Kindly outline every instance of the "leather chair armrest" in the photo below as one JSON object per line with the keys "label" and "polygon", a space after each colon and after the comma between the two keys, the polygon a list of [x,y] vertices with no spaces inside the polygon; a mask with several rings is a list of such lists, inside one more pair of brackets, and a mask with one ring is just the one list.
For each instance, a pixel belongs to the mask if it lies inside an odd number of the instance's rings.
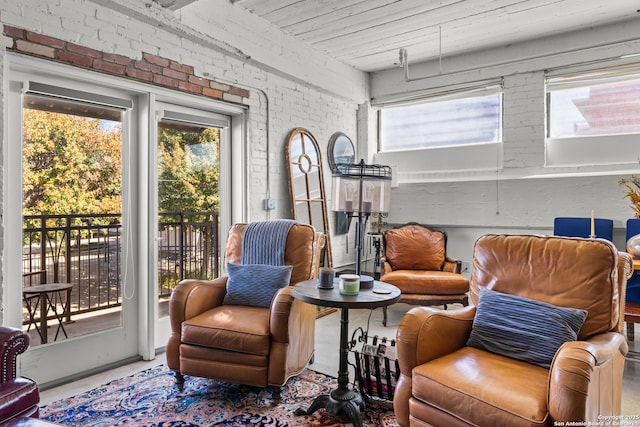
{"label": "leather chair armrest", "polygon": [[272,385],[282,385],[287,378],[303,369],[308,363],[314,351],[315,335],[315,320],[316,306],[294,299],[292,285],[278,291],[274,297],[270,310],[270,329],[272,340],[269,361],[269,375],[268,382]]}
{"label": "leather chair armrest", "polygon": [[[620,415],[620,408],[613,407],[612,397],[603,395],[603,391],[607,390],[611,393],[621,393],[622,384],[613,384],[614,378],[622,378],[622,371],[624,367],[624,358],[628,351],[628,345],[622,333],[609,332],[594,336],[585,341],[574,341],[564,343],[557,352],[550,369],[548,406],[552,421],[589,421],[598,422],[598,416],[611,415]],[[612,384],[602,384],[608,381]]]}
{"label": "leather chair armrest", "polygon": [[294,302],[293,293],[293,287],[288,286],[277,291],[272,302],[270,310],[270,331],[273,340],[277,342],[288,343],[290,339],[289,334],[289,325],[292,308]]}
{"label": "leather chair armrest", "polygon": [[273,341],[282,343],[299,342],[310,337],[301,337],[300,334],[306,334],[309,330],[309,322],[312,322],[311,328],[315,331],[315,306],[296,300],[293,296],[293,286],[288,286],[278,291],[274,297],[270,310],[270,331]]}
{"label": "leather chair armrest", "polygon": [[384,257],[382,259],[381,257],[382,267],[381,276],[385,274],[393,271],[393,270],[389,262],[388,263]]}
{"label": "leather chair armrest", "polygon": [[476,306],[468,306],[460,309],[450,310],[443,310],[433,307],[415,307],[408,311],[403,317],[398,327],[396,338],[397,346],[397,355],[401,374],[397,382],[393,404],[398,423],[402,426],[409,426],[409,400],[412,395],[412,372],[413,368],[434,359],[450,353],[465,346],[470,333],[473,320],[476,310]]}
{"label": "leather chair armrest", "polygon": [[470,333],[473,320],[476,310],[475,306],[468,306],[460,309],[450,310],[443,310],[433,307],[414,307],[404,315],[398,327],[396,338],[398,358],[401,373],[409,374],[414,367],[455,351],[465,346]]}
{"label": "leather chair armrest", "polygon": [[169,313],[171,321],[172,332],[180,334],[182,322],[186,320],[194,317],[208,310],[221,305],[226,293],[226,289],[227,275],[213,280],[205,280],[189,279],[181,281],[172,292],[169,305]]}
{"label": "leather chair armrest", "polygon": [[171,334],[168,341],[166,349],[166,359],[168,367],[176,372],[180,372],[180,351],[182,324],[185,320],[195,317],[197,315],[222,304],[226,291],[227,275],[213,280],[202,280],[190,279],[181,281],[173,290],[170,298],[169,307],[169,315],[171,326]]}
{"label": "leather chair armrest", "polygon": [[619,252],[619,271],[624,273],[624,278],[629,279],[633,276],[634,272],[633,261],[633,257],[629,253],[625,252]]}
{"label": "leather chair armrest", "polygon": [[0,326],[0,361],[2,370],[1,371],[0,383],[4,383],[16,379],[16,361],[18,356],[26,351],[30,344],[30,337],[20,329],[4,326]]}
{"label": "leather chair armrest", "polygon": [[458,274],[462,272],[462,261],[450,257],[446,257],[443,265],[442,270],[443,271],[454,273],[458,273]]}

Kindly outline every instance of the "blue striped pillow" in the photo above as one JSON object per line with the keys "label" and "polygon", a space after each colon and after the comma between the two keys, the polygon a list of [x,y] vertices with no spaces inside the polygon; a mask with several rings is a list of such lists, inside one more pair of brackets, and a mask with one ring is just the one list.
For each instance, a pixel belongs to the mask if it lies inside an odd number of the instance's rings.
{"label": "blue striped pillow", "polygon": [[471,333],[466,345],[512,358],[549,368],[557,350],[564,342],[576,340],[579,331],[587,316],[587,311],[579,309],[560,307],[546,303],[518,296],[501,293],[482,287]]}
{"label": "blue striped pillow", "polygon": [[288,265],[280,266],[261,264],[237,264],[227,263],[228,278],[226,286],[227,292],[223,301],[224,304],[255,306],[269,308],[276,292],[289,284],[293,267]]}

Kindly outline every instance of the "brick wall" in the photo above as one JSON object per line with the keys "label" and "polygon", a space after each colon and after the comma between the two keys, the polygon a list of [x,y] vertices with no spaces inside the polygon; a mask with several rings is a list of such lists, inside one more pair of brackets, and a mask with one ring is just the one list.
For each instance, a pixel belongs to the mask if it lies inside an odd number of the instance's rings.
{"label": "brick wall", "polygon": [[101,51],[63,40],[13,26],[4,25],[4,35],[12,39],[13,43],[8,50],[55,61],[107,74],[126,78],[167,88],[234,103],[246,104],[250,94],[248,90],[194,75],[194,67],[165,58],[147,53],[142,53],[142,59],[130,58],[126,56]]}
{"label": "brick wall", "polygon": [[504,155],[503,165],[505,169],[532,167],[537,167],[545,164],[545,148],[544,144],[545,132],[543,125],[545,121],[545,109],[544,74],[540,72],[531,72],[506,76],[504,80],[504,110],[503,125]]}

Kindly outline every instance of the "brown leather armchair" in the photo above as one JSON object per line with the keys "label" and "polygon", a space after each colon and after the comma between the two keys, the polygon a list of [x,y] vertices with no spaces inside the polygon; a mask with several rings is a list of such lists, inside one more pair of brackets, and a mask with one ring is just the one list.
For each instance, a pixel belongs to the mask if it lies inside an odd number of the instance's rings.
{"label": "brown leather armchair", "polygon": [[[565,425],[567,421],[599,423],[603,416],[620,415],[623,368],[628,347],[622,332],[623,290],[631,268],[631,258],[606,240],[526,235],[486,235],[477,240],[474,249],[470,295],[473,305],[459,309],[446,311],[424,307],[411,309],[403,318],[397,332],[397,351],[401,374],[394,398],[395,413],[400,425],[468,426],[542,426]],[[479,295],[482,288],[543,302],[558,307],[568,307],[586,310],[586,319],[577,333],[577,339],[567,341],[560,345],[548,368],[484,350],[467,344],[479,311]],[[540,317],[532,316],[537,323]]]}
{"label": "brown leather armchair", "polygon": [[[383,272],[379,280],[395,285],[401,290],[400,302],[417,305],[444,305],[447,309],[447,304],[459,303],[467,307],[468,301],[469,280],[461,272],[461,262],[446,255],[446,248],[447,238],[446,233],[439,231],[433,231],[426,227],[415,223],[410,223],[398,228],[387,230],[383,236],[384,251],[383,260]],[[383,310],[383,325],[387,325],[387,311],[386,306]]]}
{"label": "brown leather armchair", "polygon": [[40,397],[38,384],[30,379],[16,376],[17,357],[28,349],[30,342],[29,335],[19,329],[4,326],[0,326],[0,364],[1,368],[0,387],[0,424],[19,417],[29,417],[38,418]]}
{"label": "brown leather armchair", "polygon": [[[175,372],[178,387],[182,389],[185,375],[203,377],[261,387],[273,386],[274,403],[279,403],[281,386],[291,377],[302,371],[313,356],[315,335],[315,306],[293,299],[291,286],[279,289],[273,299],[269,308],[222,304],[226,291],[227,275],[213,280],[185,280],[178,284],[171,294],[169,310],[172,332],[167,345],[166,354],[168,367]],[[290,285],[317,277],[321,251],[324,245],[324,236],[309,225],[295,223],[288,232],[284,253],[284,264],[293,266]],[[241,260],[244,224],[236,224],[230,231],[226,246],[225,257],[227,262],[239,264]]]}

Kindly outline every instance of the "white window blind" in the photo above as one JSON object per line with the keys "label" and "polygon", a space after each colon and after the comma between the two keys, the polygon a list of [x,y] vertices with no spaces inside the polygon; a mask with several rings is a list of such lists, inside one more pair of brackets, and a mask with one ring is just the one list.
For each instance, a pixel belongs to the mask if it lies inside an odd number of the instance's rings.
{"label": "white window blind", "polygon": [[497,143],[502,141],[502,84],[493,84],[471,87],[463,87],[418,94],[395,102],[382,102],[380,113],[380,152],[391,151],[458,146],[487,143]]}
{"label": "white window blind", "polygon": [[640,63],[623,66],[614,66],[600,69],[574,72],[547,72],[546,81],[547,120],[546,135],[546,166],[626,165],[638,161],[638,135],[640,131]]}
{"label": "white window blind", "polygon": [[50,85],[32,81],[29,81],[26,89],[26,93],[73,101],[88,103],[124,110],[133,108],[133,102],[129,99],[118,98],[95,93],[86,92],[63,87]]}
{"label": "white window blind", "polygon": [[633,134],[640,133],[640,67],[621,67],[612,69],[560,76],[548,76],[546,81],[547,93],[547,137],[552,138],[566,138]]}

